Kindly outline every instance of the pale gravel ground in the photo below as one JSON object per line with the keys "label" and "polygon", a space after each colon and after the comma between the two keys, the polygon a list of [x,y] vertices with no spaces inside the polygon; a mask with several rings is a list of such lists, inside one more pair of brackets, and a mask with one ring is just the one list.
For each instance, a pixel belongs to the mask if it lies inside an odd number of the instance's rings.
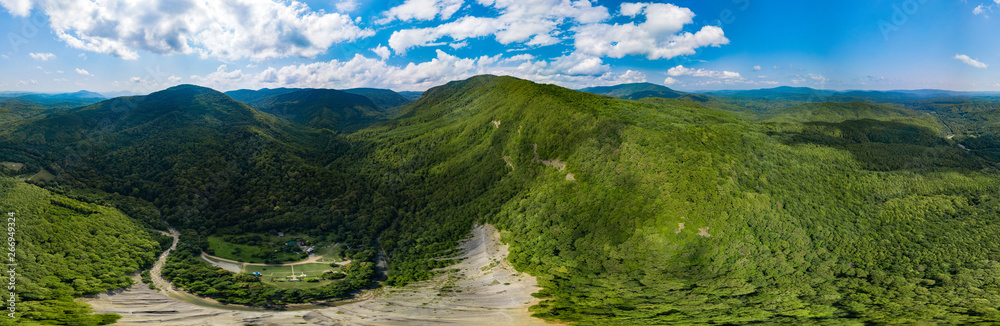
{"label": "pale gravel ground", "polygon": [[[457,270],[431,280],[397,288],[387,288],[366,292],[355,302],[333,307],[293,311],[243,311],[201,306],[179,300],[148,288],[143,284],[134,285],[129,290],[103,294],[82,300],[92,305],[96,313],[117,313],[123,316],[118,325],[389,325],[416,325],[439,324],[474,325],[545,325],[550,323],[531,317],[527,308],[540,300],[529,295],[539,290],[535,278],[523,273],[518,273],[506,262],[507,246],[500,243],[498,231],[492,225],[480,225],[473,228],[473,237],[461,244],[463,262],[448,268]],[[440,291],[447,286],[452,291]]]}

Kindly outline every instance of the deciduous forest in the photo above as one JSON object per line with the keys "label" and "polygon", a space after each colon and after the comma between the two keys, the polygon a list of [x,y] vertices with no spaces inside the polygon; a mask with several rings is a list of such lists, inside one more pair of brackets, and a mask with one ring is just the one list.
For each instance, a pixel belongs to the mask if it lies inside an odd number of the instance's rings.
{"label": "deciduous forest", "polygon": [[[330,93],[330,98],[299,90],[237,91],[229,95],[187,84],[147,95],[113,99],[86,106],[34,114],[1,123],[0,161],[25,164],[17,169],[5,167],[0,182],[0,207],[19,213],[18,260],[33,272],[18,285],[25,318],[41,324],[105,324],[116,320],[116,315],[93,315],[73,297],[127,286],[170,242],[158,232],[170,225],[182,232],[163,274],[183,290],[229,303],[278,308],[288,304],[347,298],[363,288],[404,285],[430,278],[450,264],[457,244],[476,223],[490,223],[502,230],[514,267],[539,278],[541,303],[531,308],[535,317],[579,325],[804,324],[831,325],[1000,323],[1000,244],[997,112],[991,100],[972,98],[925,99],[893,94],[798,94],[794,90],[684,95],[642,84],[601,95],[507,77],[479,76],[429,89],[414,102],[383,92]],[[291,231],[349,247],[345,277],[320,288],[283,290],[261,282],[250,274],[226,272],[198,258],[209,246],[208,238]],[[281,107],[295,116],[263,112],[233,98],[260,106]],[[380,251],[389,265],[384,281],[375,282]],[[353,99],[346,105],[315,105],[333,98]],[[54,178],[33,178],[44,169]]]}

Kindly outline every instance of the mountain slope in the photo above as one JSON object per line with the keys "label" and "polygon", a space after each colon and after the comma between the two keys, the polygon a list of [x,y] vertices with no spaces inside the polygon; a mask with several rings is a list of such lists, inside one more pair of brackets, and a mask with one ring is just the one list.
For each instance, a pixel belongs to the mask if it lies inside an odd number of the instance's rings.
{"label": "mountain slope", "polygon": [[635,83],[631,84],[624,84],[612,86],[596,87],[591,87],[580,90],[586,92],[634,100],[650,97],[675,98],[681,97],[690,94],[676,91],[664,86],[648,83]]}
{"label": "mountain slope", "polygon": [[[16,289],[16,319],[4,317],[0,321],[0,325],[100,325],[112,323],[120,317],[112,314],[92,315],[89,306],[74,301],[73,296],[92,294],[128,286],[133,283],[130,274],[151,265],[162,248],[151,231],[142,227],[135,221],[116,209],[80,202],[10,178],[0,177],[0,206],[16,240],[16,251],[7,257],[16,265],[17,276]],[[9,287],[5,286],[1,293],[7,299]]]}
{"label": "mountain slope", "polygon": [[820,102],[803,104],[786,108],[776,109],[758,113],[757,117],[768,122],[794,122],[798,123],[817,122],[839,123],[844,121],[868,119],[901,122],[926,127],[937,133],[943,133],[946,127],[937,117],[889,104],[877,104],[861,102],[838,103],[834,102]]}
{"label": "mountain slope", "polygon": [[75,93],[55,94],[10,94],[19,96],[5,97],[0,97],[0,122],[27,118],[41,114],[48,111],[73,108],[92,104],[104,100],[104,97],[96,93],[84,91],[80,91]]}
{"label": "mountain slope", "polygon": [[[174,279],[175,284],[200,294],[229,302],[269,306],[347,296],[370,283],[374,256],[352,255],[355,261],[347,278],[303,291],[286,291],[257,282],[250,291],[232,285],[242,282],[241,275],[220,272],[197,263],[199,251],[208,249],[207,236],[279,231],[304,233],[355,246],[371,245],[392,212],[356,178],[328,166],[350,146],[334,133],[302,128],[253,109],[217,91],[190,85],[182,85],[141,97],[117,98],[86,107],[19,122],[0,130],[0,159],[6,160],[10,153],[33,159],[31,163],[49,168],[56,175],[54,179],[38,183],[58,189],[88,189],[140,198],[153,203],[162,213],[163,219],[182,231],[182,242],[171,267],[176,273],[189,276]],[[204,281],[212,284],[214,290],[202,293]]]}
{"label": "mountain slope", "polygon": [[389,110],[413,102],[413,100],[409,99],[394,91],[385,89],[363,88],[354,88],[352,89],[345,89],[344,92],[364,96],[373,101],[379,109],[379,111],[391,117],[395,112]]}
{"label": "mountain slope", "polygon": [[259,90],[255,90],[243,89],[225,92],[225,94],[236,100],[244,103],[249,106],[257,108],[259,101],[272,96],[284,94],[297,91],[306,90],[299,88],[282,88],[272,89],[264,88]]}
{"label": "mountain slope", "polygon": [[[0,129],[7,148],[41,148],[39,167],[57,163],[62,187],[93,187],[154,201],[172,224],[183,228],[183,259],[171,267],[173,274],[194,274],[174,281],[201,293],[222,293],[227,301],[264,305],[336,297],[366,284],[375,253],[384,250],[389,265],[387,285],[405,284],[445,272],[456,243],[478,222],[491,222],[504,231],[512,265],[538,277],[543,302],[532,309],[538,317],[585,325],[630,324],[951,324],[1000,322],[1000,275],[1000,242],[991,241],[1000,230],[1000,186],[995,163],[973,156],[930,128],[905,119],[875,120],[834,107],[838,122],[790,120],[784,123],[757,123],[691,102],[654,97],[632,102],[508,77],[479,76],[429,89],[419,100],[402,108],[399,117],[343,136],[326,130],[303,129],[252,109],[218,92],[186,85],[143,97],[123,98]],[[348,243],[363,272],[349,286],[320,290],[279,292],[254,284],[248,292],[232,288],[235,277],[183,262],[197,260],[201,237],[272,230],[299,231]],[[872,106],[877,115],[910,114]]]}
{"label": "mountain slope", "polygon": [[[1000,320],[989,308],[997,289],[970,296],[991,303],[950,300],[950,294],[997,281],[991,271],[1000,265],[990,257],[1000,246],[965,240],[987,238],[1000,229],[995,219],[1000,202],[974,198],[999,191],[995,174],[978,171],[980,163],[970,156],[926,156],[916,165],[903,165],[880,173],[866,168],[867,151],[849,152],[827,144],[790,142],[772,127],[744,121],[697,104],[654,98],[638,102],[621,101],[506,77],[481,76],[428,90],[399,120],[356,133],[350,137],[368,143],[359,172],[379,182],[379,190],[396,203],[399,217],[380,239],[390,259],[390,284],[422,278],[426,258],[446,253],[450,245],[475,221],[490,221],[507,231],[513,265],[538,277],[545,301],[534,309],[537,316],[582,324],[722,324],[769,323],[778,324],[934,322],[953,323]],[[940,151],[939,135],[930,134],[932,142],[915,144],[909,150]],[[948,169],[949,160],[974,163]],[[891,128],[920,128],[902,123]],[[786,132],[795,133],[801,126],[792,125]]]}
{"label": "mountain slope", "polygon": [[329,89],[310,89],[281,94],[264,98],[258,101],[257,105],[261,111],[287,118],[292,121],[315,128],[325,128],[340,131],[353,131],[362,128],[379,121],[385,120],[386,116],[375,103],[365,96]]}
{"label": "mountain slope", "polygon": [[[141,97],[120,98],[22,123],[4,133],[4,147],[39,152],[36,165],[53,167],[63,183],[128,194],[156,202],[164,211],[166,219],[176,226],[204,226],[210,229],[236,225],[247,228],[269,227],[257,223],[262,220],[283,224],[289,220],[274,218],[292,209],[304,209],[321,201],[319,194],[341,191],[346,181],[336,173],[315,166],[341,151],[344,144],[328,133],[305,131],[260,112],[211,89],[182,85]],[[284,181],[296,175],[308,175],[314,186],[305,191],[291,191],[300,186]],[[301,220],[316,218],[316,213],[303,213],[286,216]],[[286,210],[273,208],[285,205]]]}

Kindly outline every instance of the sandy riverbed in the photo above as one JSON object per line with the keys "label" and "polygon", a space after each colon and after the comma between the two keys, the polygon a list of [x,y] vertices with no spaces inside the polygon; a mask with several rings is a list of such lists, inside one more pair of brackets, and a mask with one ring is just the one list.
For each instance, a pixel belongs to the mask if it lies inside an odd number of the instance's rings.
{"label": "sandy riverbed", "polygon": [[473,228],[473,237],[461,244],[463,262],[448,268],[457,270],[427,281],[396,288],[385,288],[364,293],[364,299],[335,307],[308,310],[286,311],[233,310],[198,305],[169,297],[142,284],[136,284],[128,290],[102,294],[94,298],[85,299],[97,313],[117,313],[123,316],[118,325],[322,325],[419,325],[447,323],[465,325],[545,325],[544,321],[529,316],[528,307],[538,302],[530,294],[539,290],[535,279],[529,275],[514,271],[506,261],[507,246],[500,244],[498,231],[490,225],[480,225]]}

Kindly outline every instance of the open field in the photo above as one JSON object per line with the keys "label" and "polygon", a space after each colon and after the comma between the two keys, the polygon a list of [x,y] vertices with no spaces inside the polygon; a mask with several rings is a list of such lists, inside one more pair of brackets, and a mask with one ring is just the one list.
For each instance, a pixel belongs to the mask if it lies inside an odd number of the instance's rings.
{"label": "open field", "polygon": [[324,257],[317,261],[322,262],[339,262],[344,260],[339,257],[341,257],[341,253],[344,249],[344,246],[340,243],[323,246],[318,246],[313,254],[318,255]]}
{"label": "open field", "polygon": [[[314,278],[319,278],[323,275],[325,271],[338,271],[339,267],[335,268],[326,263],[310,263],[308,264],[279,266],[244,265],[243,270],[246,273],[252,273],[257,272],[261,273],[261,281],[283,288],[305,288],[318,287],[332,282],[327,280],[321,280],[318,282],[306,282],[307,279]],[[292,281],[293,279],[298,281]]]}
{"label": "open field", "polygon": [[9,162],[0,162],[0,166],[3,166],[14,171],[18,171],[22,168],[24,164],[23,163]]}
{"label": "open field", "polygon": [[268,262],[265,258],[268,254],[272,254],[274,258],[273,262],[288,262],[304,259],[304,254],[296,254],[286,250],[301,250],[298,246],[289,246],[284,244],[284,242],[291,241],[296,238],[288,236],[281,237],[273,236],[264,236],[263,244],[259,246],[233,243],[225,241],[222,237],[214,236],[210,236],[208,240],[210,247],[215,251],[213,255],[224,258],[243,262],[258,263],[264,263]]}
{"label": "open field", "polygon": [[28,180],[35,180],[48,181],[55,180],[56,176],[47,170],[43,168],[39,171],[39,172],[35,174],[28,178]]}

